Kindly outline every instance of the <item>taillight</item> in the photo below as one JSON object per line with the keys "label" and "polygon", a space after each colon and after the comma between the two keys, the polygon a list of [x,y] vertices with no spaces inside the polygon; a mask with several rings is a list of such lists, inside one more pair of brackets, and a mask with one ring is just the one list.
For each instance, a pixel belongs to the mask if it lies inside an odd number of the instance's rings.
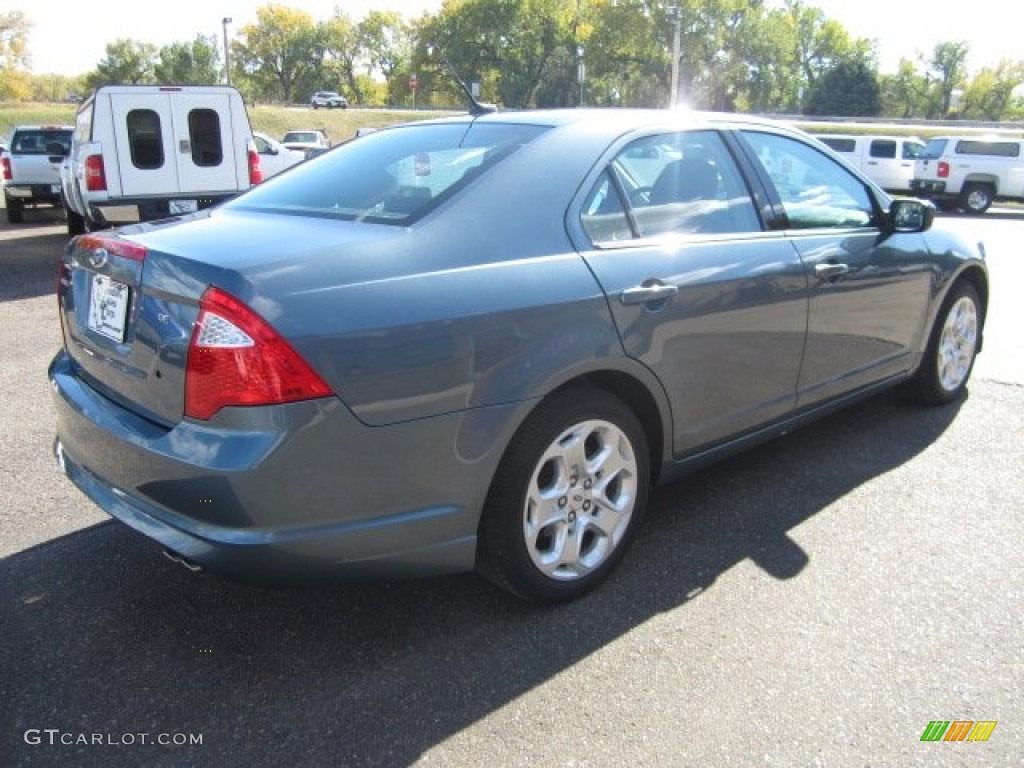
{"label": "taillight", "polygon": [[249,184],[255,186],[263,181],[263,177],[260,165],[259,155],[254,147],[250,146],[247,153],[248,159]]}
{"label": "taillight", "polygon": [[199,314],[192,333],[187,356],[185,391],[185,416],[207,421],[222,407],[271,405],[330,396],[333,391],[277,331],[246,305],[225,291],[211,286],[201,297]]}
{"label": "taillight", "polygon": [[105,170],[102,155],[97,154],[87,156],[85,162],[85,169],[86,187],[88,191],[105,191],[107,187],[105,176]]}
{"label": "taillight", "polygon": [[0,158],[0,163],[2,163],[3,171],[3,180],[10,180],[13,178],[13,174],[10,160],[8,157]]}
{"label": "taillight", "polygon": [[950,174],[950,166],[948,162],[940,161],[937,166],[938,174],[938,178],[948,178]]}
{"label": "taillight", "polygon": [[109,255],[119,256],[130,260],[144,262],[148,251],[146,247],[130,241],[108,236],[90,234],[79,236],[75,242],[75,250],[87,250],[95,252],[103,250]]}

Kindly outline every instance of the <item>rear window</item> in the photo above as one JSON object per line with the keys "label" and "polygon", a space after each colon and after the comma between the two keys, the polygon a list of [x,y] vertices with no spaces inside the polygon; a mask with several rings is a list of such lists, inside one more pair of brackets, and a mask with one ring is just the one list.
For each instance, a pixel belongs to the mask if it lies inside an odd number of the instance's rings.
{"label": "rear window", "polygon": [[54,142],[60,143],[66,151],[70,150],[72,134],[71,129],[42,128],[38,129],[22,129],[15,131],[11,143],[10,150],[12,154],[37,155],[48,155],[47,144]]}
{"label": "rear window", "polygon": [[219,166],[223,160],[223,150],[221,138],[220,118],[215,110],[202,108],[190,110],[188,117],[189,134],[193,164],[202,167],[210,167]]}
{"label": "rear window", "polygon": [[227,204],[229,208],[400,225],[409,224],[437,207],[458,190],[545,131],[547,127],[515,124],[455,124],[414,125],[380,131],[340,147],[267,182]]}
{"label": "rear window", "polygon": [[1020,157],[1020,143],[1016,142],[983,141],[975,140],[960,140],[956,146],[956,153],[964,155],[984,155],[1006,157]]}
{"label": "rear window", "polygon": [[160,118],[157,112],[147,109],[135,109],[128,112],[126,116],[126,124],[129,143],[129,152],[132,163],[136,168],[143,170],[160,169],[164,164],[164,157]]}
{"label": "rear window", "polygon": [[839,152],[850,153],[854,152],[855,148],[855,140],[850,138],[821,137],[820,140],[835,151]]}

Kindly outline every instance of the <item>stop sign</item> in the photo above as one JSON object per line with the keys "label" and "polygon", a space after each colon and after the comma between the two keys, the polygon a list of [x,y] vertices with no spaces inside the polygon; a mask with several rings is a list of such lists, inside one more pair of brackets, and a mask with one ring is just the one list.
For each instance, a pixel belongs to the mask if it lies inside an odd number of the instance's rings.
{"label": "stop sign", "polygon": [[418,81],[416,73],[412,73],[409,77],[409,87],[412,91],[416,91],[418,86]]}

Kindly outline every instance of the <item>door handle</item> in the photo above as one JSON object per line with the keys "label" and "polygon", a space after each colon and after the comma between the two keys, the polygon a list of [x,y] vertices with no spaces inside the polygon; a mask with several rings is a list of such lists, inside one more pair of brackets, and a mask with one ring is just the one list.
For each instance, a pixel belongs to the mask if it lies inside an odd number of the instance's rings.
{"label": "door handle", "polygon": [[620,294],[620,300],[623,305],[632,305],[645,304],[664,301],[678,294],[678,286],[657,282],[651,282],[625,289]]}
{"label": "door handle", "polygon": [[822,263],[816,264],[814,268],[815,276],[821,279],[831,279],[847,273],[851,270],[848,265],[840,263],[829,263]]}

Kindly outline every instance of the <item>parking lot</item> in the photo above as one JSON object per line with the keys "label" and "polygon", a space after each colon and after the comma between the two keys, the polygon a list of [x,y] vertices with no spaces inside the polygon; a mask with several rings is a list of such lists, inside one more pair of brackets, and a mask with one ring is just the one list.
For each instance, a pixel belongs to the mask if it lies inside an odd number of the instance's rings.
{"label": "parking lot", "polygon": [[[994,209],[982,217],[946,216],[937,223],[977,235],[988,244],[993,291],[986,343],[965,401],[946,409],[921,409],[886,394],[655,492],[644,526],[622,568],[598,592],[576,603],[545,609],[525,605],[472,576],[303,590],[257,589],[190,574],[160,557],[154,545],[102,514],[62,477],[50,452],[54,429],[45,370],[61,336],[52,292],[66,229],[49,211],[29,212],[23,225],[0,224],[0,537],[3,641],[0,645],[0,764],[106,766],[402,765],[457,766],[1018,766],[1024,750],[1024,521],[1024,343],[1024,304],[1015,294],[1024,281],[1024,207]],[[932,720],[997,721],[987,742],[927,743],[920,736]]]}

